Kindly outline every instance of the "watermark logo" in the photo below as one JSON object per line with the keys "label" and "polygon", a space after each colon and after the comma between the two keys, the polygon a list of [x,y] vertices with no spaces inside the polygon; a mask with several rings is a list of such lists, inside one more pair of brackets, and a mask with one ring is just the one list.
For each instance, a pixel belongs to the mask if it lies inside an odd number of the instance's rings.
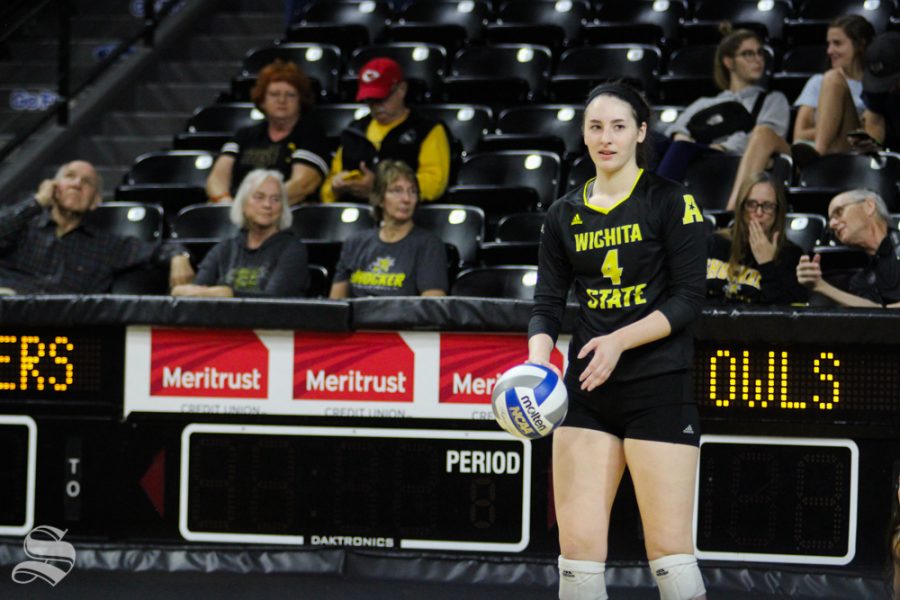
{"label": "watermark logo", "polygon": [[74,566],[76,554],[74,547],[69,543],[62,541],[67,532],[51,526],[41,525],[31,530],[27,535],[24,541],[24,552],[30,559],[17,564],[12,571],[12,578],[14,582],[21,584],[28,584],[39,578],[54,587],[67,576]]}

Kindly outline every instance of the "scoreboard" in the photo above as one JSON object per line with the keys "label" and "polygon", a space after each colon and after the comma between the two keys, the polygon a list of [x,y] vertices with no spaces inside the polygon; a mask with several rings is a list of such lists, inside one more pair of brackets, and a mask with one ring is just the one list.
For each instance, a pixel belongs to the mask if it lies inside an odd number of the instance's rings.
{"label": "scoreboard", "polygon": [[[524,442],[501,432],[490,416],[489,382],[525,352],[525,334],[467,334],[432,332],[302,334],[293,331],[105,326],[0,328],[0,536],[22,536],[35,524],[47,522],[93,539],[156,539],[165,543],[372,547],[382,550],[551,555],[557,551],[550,486],[550,441]],[[881,559],[859,541],[881,534],[862,525],[874,515],[886,516],[882,500],[900,442],[900,355],[891,344],[780,342],[699,339],[691,373],[704,427],[693,528],[699,557],[722,561],[871,566]],[[183,373],[228,373],[256,369],[260,385],[205,399],[195,386],[179,398],[172,369],[156,369],[153,348],[132,345],[132,332],[147,345],[157,329],[166,331],[165,357],[176,357]],[[307,371],[328,382],[306,360],[331,361],[362,381],[403,370],[404,402],[332,390],[303,388]],[[613,524],[611,544],[615,556],[616,537],[633,537],[634,514]],[[172,330],[197,341],[197,349],[172,343]],[[253,358],[241,362],[240,339],[254,347]],[[255,412],[231,412],[210,407],[255,406]],[[445,371],[471,363],[478,372]],[[378,401],[400,412],[370,410]],[[141,401],[129,404],[136,385]],[[480,352],[476,361],[464,352]]]}

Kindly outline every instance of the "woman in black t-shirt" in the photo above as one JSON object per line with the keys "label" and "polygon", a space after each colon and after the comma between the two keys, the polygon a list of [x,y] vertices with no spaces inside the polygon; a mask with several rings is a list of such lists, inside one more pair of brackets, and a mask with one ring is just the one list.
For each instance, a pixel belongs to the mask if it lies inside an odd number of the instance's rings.
{"label": "woman in black t-shirt", "polygon": [[557,337],[568,290],[573,280],[580,311],[569,350],[569,366],[564,380],[569,397],[568,414],[553,438],[553,485],[561,548],[559,597],[564,600],[606,597],[605,570],[610,512],[625,467],[629,467],[641,515],[650,567],[664,598],[705,598],[705,588],[694,556],[691,529],[699,437],[699,419],[687,376],[693,340],[684,327],[699,314],[704,298],[705,247],[703,217],[696,201],[679,185],[643,170],[642,146],[647,133],[649,107],[641,95],[626,84],[615,83],[598,86],[590,94],[584,113],[584,141],[596,169],[596,176],[551,205],[543,226],[534,308],[529,326],[529,361],[552,368],[549,359]]}
{"label": "woman in black t-shirt", "polygon": [[712,234],[708,239],[707,296],[714,301],[771,304],[787,304],[807,301],[809,291],[797,281],[796,266],[804,251],[784,237],[787,205],[784,189],[777,180],[766,172],[759,172],[742,182],[734,222],[731,227]]}

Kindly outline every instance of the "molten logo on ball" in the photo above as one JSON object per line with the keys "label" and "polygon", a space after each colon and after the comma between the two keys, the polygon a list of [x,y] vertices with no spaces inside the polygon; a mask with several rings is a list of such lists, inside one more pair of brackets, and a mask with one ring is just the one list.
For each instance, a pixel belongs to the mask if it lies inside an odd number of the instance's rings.
{"label": "molten logo on ball", "polygon": [[568,400],[564,384],[553,371],[543,366],[532,364],[522,364],[511,368],[502,375],[493,389],[492,398],[493,411],[498,424],[506,431],[518,437],[530,439],[536,439],[547,435],[564,419],[567,409]]}

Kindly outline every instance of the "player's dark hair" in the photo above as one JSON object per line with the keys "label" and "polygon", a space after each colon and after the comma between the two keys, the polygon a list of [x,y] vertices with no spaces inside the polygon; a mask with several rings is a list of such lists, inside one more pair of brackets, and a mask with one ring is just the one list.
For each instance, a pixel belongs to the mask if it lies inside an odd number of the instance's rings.
{"label": "player's dark hair", "polygon": [[621,81],[615,81],[598,85],[591,90],[585,103],[585,116],[587,107],[597,98],[601,96],[612,96],[630,104],[638,129],[642,124],[646,124],[648,129],[644,141],[637,144],[636,153],[636,161],[639,167],[646,168],[650,162],[650,153],[648,141],[650,136],[649,128],[651,111],[649,103],[640,91],[631,85]]}

